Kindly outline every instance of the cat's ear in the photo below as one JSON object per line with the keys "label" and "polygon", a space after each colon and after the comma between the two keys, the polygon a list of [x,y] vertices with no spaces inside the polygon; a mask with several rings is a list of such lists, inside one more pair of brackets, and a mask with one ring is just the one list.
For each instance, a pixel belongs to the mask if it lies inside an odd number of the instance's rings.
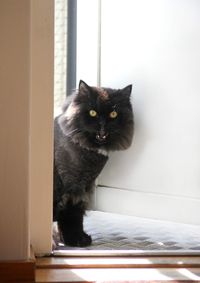
{"label": "cat's ear", "polygon": [[85,93],[89,91],[90,89],[89,85],[88,85],[82,80],[80,80],[79,83],[79,93]]}
{"label": "cat's ear", "polygon": [[129,98],[131,94],[132,90],[132,85],[129,85],[127,86],[121,90],[121,92],[125,98],[126,97]]}

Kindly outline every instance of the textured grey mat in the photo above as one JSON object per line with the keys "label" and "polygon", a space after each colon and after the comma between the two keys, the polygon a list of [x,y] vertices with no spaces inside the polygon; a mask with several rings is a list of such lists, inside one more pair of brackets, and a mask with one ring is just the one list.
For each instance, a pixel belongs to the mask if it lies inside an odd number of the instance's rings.
{"label": "textured grey mat", "polygon": [[[92,236],[93,241],[92,245],[83,250],[131,250],[146,251],[155,250],[162,251],[200,251],[200,226],[169,222],[136,217],[132,216],[126,216],[117,214],[107,213],[96,211],[88,211],[84,221],[85,231]],[[63,245],[58,239],[56,232],[56,223],[54,223],[54,238],[56,241],[57,246],[55,250],[79,250],[82,248],[74,248]]]}

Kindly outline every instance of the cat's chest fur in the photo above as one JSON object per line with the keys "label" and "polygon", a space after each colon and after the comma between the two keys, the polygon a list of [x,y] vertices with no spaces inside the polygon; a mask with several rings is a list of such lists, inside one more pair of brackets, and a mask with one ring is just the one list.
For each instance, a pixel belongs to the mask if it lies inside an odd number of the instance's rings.
{"label": "cat's chest fur", "polygon": [[55,160],[57,165],[65,171],[66,176],[70,179],[81,179],[86,182],[91,182],[95,180],[103,168],[108,159],[107,151],[101,149],[97,150],[94,150],[81,147],[80,145],[73,142],[70,138],[63,134],[63,133],[56,119],[55,122],[55,139],[54,143],[55,151]]}
{"label": "cat's chest fur", "polygon": [[103,168],[108,159],[108,156],[106,156],[100,151],[96,151],[89,149],[82,148],[82,147],[77,144],[71,143],[72,142],[68,143],[68,147],[67,151],[69,150],[71,151],[72,161],[75,166],[78,173],[80,174],[81,178],[87,178],[88,181],[92,181],[97,178],[97,177]]}

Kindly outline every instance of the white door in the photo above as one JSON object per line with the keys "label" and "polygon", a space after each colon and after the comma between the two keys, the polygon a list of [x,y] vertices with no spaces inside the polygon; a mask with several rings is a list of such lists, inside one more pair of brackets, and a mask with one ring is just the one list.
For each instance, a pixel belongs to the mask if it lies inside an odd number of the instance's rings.
{"label": "white door", "polygon": [[[132,98],[135,117],[135,135],[133,145],[128,151],[112,153],[110,159],[99,179],[100,186],[97,190],[96,199],[96,208],[101,210],[184,222],[200,224],[200,71],[200,2],[196,0],[101,0],[101,49],[100,80],[102,86],[123,87],[132,82],[133,86]],[[85,57],[90,63],[90,56],[85,53]],[[97,82],[89,75],[93,84]]]}

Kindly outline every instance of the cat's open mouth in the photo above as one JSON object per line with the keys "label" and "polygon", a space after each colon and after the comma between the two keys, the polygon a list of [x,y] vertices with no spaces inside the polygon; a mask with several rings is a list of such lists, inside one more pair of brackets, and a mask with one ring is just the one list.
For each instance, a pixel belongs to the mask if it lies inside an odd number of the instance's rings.
{"label": "cat's open mouth", "polygon": [[96,143],[101,145],[106,143],[107,141],[108,134],[104,134],[102,135],[97,133],[95,139]]}

